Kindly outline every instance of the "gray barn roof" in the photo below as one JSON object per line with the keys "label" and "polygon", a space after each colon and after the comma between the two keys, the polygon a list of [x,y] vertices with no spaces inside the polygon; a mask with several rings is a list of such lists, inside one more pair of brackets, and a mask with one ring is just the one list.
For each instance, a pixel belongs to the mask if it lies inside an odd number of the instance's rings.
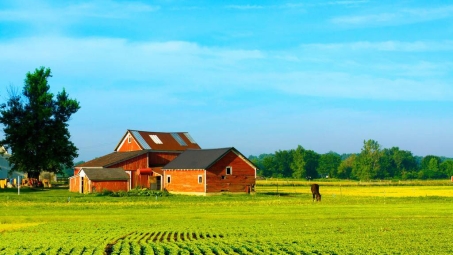
{"label": "gray barn roof", "polygon": [[129,179],[129,175],[121,168],[82,168],[82,170],[90,180],[95,181],[104,181],[123,180],[127,180]]}
{"label": "gray barn roof", "polygon": [[161,168],[164,170],[171,169],[207,169],[216,162],[229,152],[233,150],[237,153],[239,153],[235,148],[231,147],[227,148],[212,149],[190,150],[185,151],[172,161],[168,163],[165,167]]}

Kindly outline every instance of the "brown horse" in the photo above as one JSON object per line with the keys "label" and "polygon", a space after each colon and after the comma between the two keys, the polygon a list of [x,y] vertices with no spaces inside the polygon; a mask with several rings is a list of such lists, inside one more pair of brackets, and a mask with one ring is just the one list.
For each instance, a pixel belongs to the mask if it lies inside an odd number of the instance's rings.
{"label": "brown horse", "polygon": [[321,194],[319,192],[319,185],[317,184],[312,184],[311,187],[311,191],[313,196],[313,200],[314,202],[316,198],[316,201],[321,201]]}

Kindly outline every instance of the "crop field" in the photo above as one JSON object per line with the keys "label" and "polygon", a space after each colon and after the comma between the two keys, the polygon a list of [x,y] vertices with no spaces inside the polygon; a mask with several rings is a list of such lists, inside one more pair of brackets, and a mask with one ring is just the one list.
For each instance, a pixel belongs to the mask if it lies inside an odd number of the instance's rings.
{"label": "crop field", "polygon": [[451,235],[453,231],[453,185],[449,182],[425,185],[350,185],[334,183],[320,183],[323,202],[312,202],[310,190],[306,183],[277,185],[259,182],[256,193],[251,195],[225,195],[202,197],[175,195],[158,197],[150,196],[135,196],[117,197],[75,194],[62,189],[44,190],[23,189],[20,195],[13,189],[0,190],[0,255],[13,254],[179,254],[453,254]]}

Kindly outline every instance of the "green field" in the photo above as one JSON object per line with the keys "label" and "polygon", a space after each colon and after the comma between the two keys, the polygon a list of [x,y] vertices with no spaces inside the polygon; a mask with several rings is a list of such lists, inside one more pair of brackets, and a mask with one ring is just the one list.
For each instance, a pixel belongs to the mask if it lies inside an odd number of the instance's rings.
{"label": "green field", "polygon": [[62,189],[46,190],[36,190],[22,189],[20,196],[15,189],[0,190],[0,254],[243,254],[453,254],[452,236],[453,230],[453,185],[448,182],[423,185],[380,185],[349,183],[321,183],[322,203],[312,202],[308,183],[280,183],[278,186],[261,180],[257,186],[257,193],[252,195],[224,195],[205,197],[183,196],[142,196],[116,197],[74,194]]}

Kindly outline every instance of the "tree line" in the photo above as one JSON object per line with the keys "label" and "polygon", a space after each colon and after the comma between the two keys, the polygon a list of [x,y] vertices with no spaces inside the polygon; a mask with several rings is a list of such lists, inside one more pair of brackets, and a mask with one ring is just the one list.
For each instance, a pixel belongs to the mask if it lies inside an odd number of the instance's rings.
{"label": "tree line", "polygon": [[414,179],[438,179],[447,178],[453,175],[453,159],[449,158],[432,155],[428,155],[424,157],[414,156],[411,151],[402,150],[397,147],[387,148],[382,149],[378,142],[370,139],[364,142],[363,146],[360,153],[344,154],[341,155],[334,152],[329,152],[325,154],[319,154],[312,150],[304,149],[300,144],[296,149],[286,150],[279,150],[272,154],[262,154],[258,156],[250,156],[249,159],[259,168],[258,175],[264,177],[272,177],[305,179],[330,178],[364,180],[383,179],[397,179],[401,180]]}

